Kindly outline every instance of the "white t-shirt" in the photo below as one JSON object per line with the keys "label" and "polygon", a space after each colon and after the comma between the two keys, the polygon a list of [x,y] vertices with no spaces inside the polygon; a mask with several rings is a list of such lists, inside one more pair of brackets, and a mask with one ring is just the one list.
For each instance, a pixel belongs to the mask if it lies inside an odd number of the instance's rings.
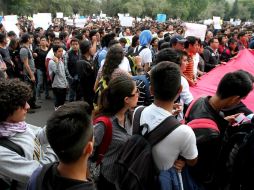
{"label": "white t-shirt", "polygon": [[[189,160],[195,159],[198,155],[198,151],[196,145],[196,139],[195,135],[193,131],[189,126],[185,125],[181,125],[161,141],[153,147],[152,152],[155,163],[157,167],[161,170],[167,170],[171,168],[179,156],[180,155],[185,158]],[[155,105],[156,104],[152,104],[145,108],[142,112],[140,120],[140,125],[148,124],[150,132],[154,129],[163,121],[172,114],[164,109]]]}
{"label": "white t-shirt", "polygon": [[191,93],[189,89],[189,85],[188,82],[185,77],[181,76],[182,93],[181,91],[180,95],[181,101],[185,104],[187,105],[190,104],[193,99],[193,95]]}
{"label": "white t-shirt", "polygon": [[[145,63],[152,63],[152,53],[150,49],[148,48],[146,48],[142,50],[139,54],[140,58],[141,56],[142,62],[141,60],[141,64],[143,67]],[[138,50],[140,50],[142,46],[138,46],[138,48],[137,46]],[[136,51],[136,47],[134,51],[135,53]]]}
{"label": "white t-shirt", "polygon": [[199,56],[200,56],[197,52],[196,55],[193,56],[194,65],[193,66],[193,70],[195,78],[197,78],[198,65],[199,61]]}
{"label": "white t-shirt", "polygon": [[[189,89],[189,85],[187,80],[182,76],[181,77],[182,92],[180,94],[180,102],[184,107],[184,104],[189,105],[193,99],[193,95],[191,93]],[[183,120],[184,116],[183,113],[183,108],[182,111],[178,114],[177,118],[179,121]]]}
{"label": "white t-shirt", "polygon": [[[129,73],[131,72],[131,70],[128,58],[124,57],[122,61],[119,66],[119,68]],[[101,62],[101,65],[99,70],[102,71],[103,66],[105,62],[105,60],[104,58]]]}

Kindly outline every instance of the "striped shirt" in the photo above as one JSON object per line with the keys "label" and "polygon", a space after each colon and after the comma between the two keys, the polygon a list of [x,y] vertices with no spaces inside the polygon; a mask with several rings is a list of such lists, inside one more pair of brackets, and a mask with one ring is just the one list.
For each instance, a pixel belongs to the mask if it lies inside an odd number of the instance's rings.
{"label": "striped shirt", "polygon": [[[137,105],[139,105],[137,106],[141,105],[147,106],[154,102],[154,95],[153,97],[150,93],[150,95],[151,96],[147,97],[147,88],[144,81],[139,79],[136,79],[138,80],[134,80],[136,81],[136,85],[139,90],[139,96]],[[146,75],[145,73],[146,77],[146,78],[149,83],[149,87],[150,85],[150,76],[147,72]]]}
{"label": "striped shirt", "polygon": [[187,80],[191,87],[193,85],[194,81],[194,63],[193,56],[195,55],[193,55],[189,53],[188,52],[189,57],[188,58],[188,64],[186,66],[186,70],[183,72],[184,76]]}

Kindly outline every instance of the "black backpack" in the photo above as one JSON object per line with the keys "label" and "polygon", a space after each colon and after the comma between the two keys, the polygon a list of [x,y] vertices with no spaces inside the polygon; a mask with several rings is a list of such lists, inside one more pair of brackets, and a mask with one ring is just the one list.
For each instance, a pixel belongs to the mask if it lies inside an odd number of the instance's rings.
{"label": "black backpack", "polygon": [[[115,164],[117,168],[118,173],[117,178],[115,183],[118,188],[122,190],[145,190],[160,189],[160,187],[158,179],[159,171],[154,162],[152,154],[152,147],[158,143],[176,129],[180,124],[172,115],[167,118],[152,131],[148,133],[148,125],[146,124],[140,126],[140,117],[142,112],[145,107],[139,107],[136,111],[133,122],[133,135],[123,146],[121,150],[118,158]],[[143,136],[142,133],[146,130],[145,134]]]}
{"label": "black backpack", "polygon": [[[0,138],[0,146],[2,146],[10,150],[15,152],[20,155],[20,156],[25,157],[25,154],[22,148],[18,145],[9,140],[10,139],[4,138]],[[13,180],[12,179],[11,185],[9,185],[2,179],[0,179],[0,189],[3,190],[14,190],[16,189],[17,181]]]}
{"label": "black backpack", "polygon": [[142,46],[138,51],[138,47],[135,48],[134,51],[129,54],[126,55],[127,59],[128,59],[131,70],[132,75],[134,76],[138,74],[137,71],[137,67],[134,60],[135,56],[138,56],[141,52],[143,50],[147,48],[146,46]]}
{"label": "black backpack", "polygon": [[250,123],[246,123],[239,126],[227,128],[223,141],[223,143],[219,160],[219,165],[217,173],[218,173],[218,179],[220,179],[220,184],[222,189],[233,190],[254,190],[254,124]]}

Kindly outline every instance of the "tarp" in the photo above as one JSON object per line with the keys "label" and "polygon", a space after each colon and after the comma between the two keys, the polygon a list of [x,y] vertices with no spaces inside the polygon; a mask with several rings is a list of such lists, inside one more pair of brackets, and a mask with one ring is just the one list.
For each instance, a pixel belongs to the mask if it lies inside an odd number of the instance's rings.
{"label": "tarp", "polygon": [[[200,80],[198,80],[197,85],[194,87],[190,87],[190,90],[195,98],[202,96],[210,95],[214,95],[215,93],[220,80],[226,73],[235,71],[241,69],[247,71],[253,75],[254,75],[254,50],[245,49],[240,51],[238,55],[233,59],[229,61],[226,65],[221,65],[215,68],[208,73],[203,76],[202,76]],[[247,107],[253,111],[254,111],[254,89],[243,101],[247,106]]]}

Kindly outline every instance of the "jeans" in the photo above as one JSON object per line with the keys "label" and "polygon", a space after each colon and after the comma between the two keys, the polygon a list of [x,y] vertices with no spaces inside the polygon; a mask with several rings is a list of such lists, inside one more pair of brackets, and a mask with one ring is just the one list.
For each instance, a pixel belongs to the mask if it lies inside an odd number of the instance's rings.
{"label": "jeans", "polygon": [[31,81],[30,77],[26,75],[24,75],[24,82],[29,85],[32,91],[32,96],[28,101],[28,103],[32,109],[33,106],[35,106],[36,98],[36,87],[35,82]]}
{"label": "jeans", "polygon": [[36,95],[38,97],[40,97],[40,90],[43,86],[44,83],[45,86],[45,97],[49,96],[48,85],[47,83],[46,72],[41,71],[43,70],[37,69],[37,80]]}
{"label": "jeans", "polygon": [[72,102],[76,100],[76,95],[77,85],[77,81],[73,80],[71,81],[69,81],[69,102]]}
{"label": "jeans", "polygon": [[56,108],[64,104],[65,103],[66,93],[67,89],[65,88],[53,88],[53,92],[55,97],[54,99],[55,99],[54,105],[55,103],[55,108]]}

